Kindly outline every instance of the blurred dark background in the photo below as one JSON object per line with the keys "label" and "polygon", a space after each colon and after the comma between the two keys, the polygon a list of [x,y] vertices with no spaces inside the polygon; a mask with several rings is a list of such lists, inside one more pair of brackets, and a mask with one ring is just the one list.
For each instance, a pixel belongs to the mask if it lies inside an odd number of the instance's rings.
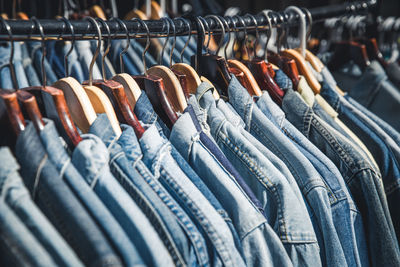
{"label": "blurred dark background", "polygon": [[[342,0],[178,0],[180,11],[187,10],[188,4],[193,7],[191,10],[196,15],[204,15],[214,13],[219,14],[223,14],[226,9],[230,7],[239,7],[242,14],[247,13],[257,13],[264,9],[281,10],[290,5],[310,8],[315,7],[346,2]],[[111,5],[111,1],[115,1],[116,5],[118,9],[119,17],[123,18],[125,14],[131,10],[136,5],[140,6],[146,1],[142,0],[0,0],[0,12],[10,14],[12,14],[13,7],[17,12],[22,11],[31,16],[35,16],[39,18],[54,18],[54,16],[62,14],[62,10],[63,2],[69,2],[79,6],[80,9],[84,9],[96,4],[100,5],[108,9]],[[400,0],[377,0],[381,1],[379,14],[383,16],[400,16]],[[171,0],[165,1],[170,4]]]}

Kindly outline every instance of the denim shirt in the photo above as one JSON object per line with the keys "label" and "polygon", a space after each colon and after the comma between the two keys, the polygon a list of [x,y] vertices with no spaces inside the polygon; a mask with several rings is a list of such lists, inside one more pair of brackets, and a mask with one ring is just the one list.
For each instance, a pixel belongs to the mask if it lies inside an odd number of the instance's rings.
{"label": "denim shirt", "polygon": [[31,198],[18,172],[19,166],[9,149],[4,147],[5,148],[0,148],[0,162],[2,163],[0,167],[0,201],[4,201],[26,225],[30,231],[43,246],[52,257],[57,264],[61,266],[68,266],[72,265],[77,266],[84,266],[66,242],[34,203]]}
{"label": "denim shirt", "polygon": [[196,127],[192,119],[189,106],[188,111],[183,114],[174,125],[171,134],[170,140],[194,169],[219,200],[232,219],[240,238],[244,253],[244,256],[247,266],[270,266],[275,265],[284,266],[291,265],[290,260],[281,242],[268,223],[265,218],[247,196],[233,177],[216,158],[207,145],[205,136],[200,127]]}
{"label": "denim shirt", "polygon": [[212,134],[215,140],[227,157],[237,169],[263,205],[265,211],[265,215],[269,223],[281,239],[290,258],[295,266],[301,265],[320,266],[321,262],[318,245],[313,227],[303,200],[300,191],[296,194],[293,187],[289,182],[263,154],[252,144],[247,139],[243,137],[238,129],[228,122],[222,112],[218,110],[214,101],[211,91],[204,92],[199,91],[197,95],[200,105],[208,111],[208,122],[210,126]]}
{"label": "denim shirt", "polygon": [[397,235],[398,240],[400,237],[400,212],[398,211],[397,204],[400,197],[400,150],[399,146],[386,132],[367,116],[351,104],[344,98],[339,96],[334,90],[326,85],[324,85],[322,94],[327,98],[327,101],[333,103],[333,107],[339,114],[341,118],[360,138],[369,148],[377,162],[380,169],[390,211],[391,211],[392,219]]}
{"label": "denim shirt", "polygon": [[[227,213],[219,202],[209,189],[195,172],[172,144],[171,144],[171,154],[173,158],[185,174],[195,185],[211,204],[225,220],[229,227],[233,236],[237,249],[241,251],[239,238],[230,218]],[[141,95],[136,103],[134,111],[138,118],[145,124],[150,125],[154,124],[156,127],[161,137],[167,141],[170,134],[170,131],[157,115],[154,110],[144,91]]]}
{"label": "denim shirt", "polygon": [[122,266],[122,264],[105,237],[99,228],[67,185],[61,178],[60,174],[50,160],[41,142],[33,123],[28,122],[25,129],[18,137],[16,147],[16,156],[21,166],[20,172],[26,186],[31,193],[32,198],[41,210],[73,249],[83,263],[88,266]]}
{"label": "denim shirt", "polygon": [[141,264],[143,264],[141,259],[136,249],[127,236],[118,222],[85,181],[81,175],[71,162],[71,159],[64,148],[56,129],[53,121],[47,119],[43,119],[46,124],[44,128],[40,133],[40,137],[43,144],[50,159],[60,173],[67,184],[86,208],[91,215],[102,229],[118,253],[120,254],[126,265],[131,266]]}
{"label": "denim shirt", "polygon": [[1,266],[58,266],[46,250],[34,236],[3,199],[0,202],[0,262]]}
{"label": "denim shirt", "polygon": [[[89,68],[93,55],[91,51],[91,48],[90,41],[84,40],[80,40],[75,43],[76,51],[78,55],[78,60],[80,63],[82,68],[83,74],[84,79],[87,80],[89,77]],[[95,63],[93,67],[93,79],[101,79],[102,76],[100,70],[99,66]]]}
{"label": "denim shirt", "polygon": [[[161,240],[149,220],[116,179],[111,172],[108,163],[112,160],[106,146],[98,137],[91,134],[82,135],[83,139],[75,149],[72,156],[72,162],[81,174],[103,202],[112,213],[137,249],[145,264],[151,266],[173,266],[172,260]],[[94,127],[99,124],[99,116],[91,126]]]}
{"label": "denim shirt", "polygon": [[33,66],[33,63],[31,58],[29,55],[27,44],[24,42],[25,43],[21,43],[22,63],[23,67],[25,71],[25,74],[28,80],[29,86],[40,86],[41,84],[37,73]]}
{"label": "denim shirt", "polygon": [[[142,184],[141,180],[145,183],[156,193],[158,197],[153,197],[155,206],[159,205],[160,200],[170,209],[179,224],[186,235],[190,244],[185,244],[190,250],[190,259],[185,260],[191,265],[204,266],[209,265],[209,261],[206,244],[204,239],[193,222],[167,191],[162,186],[158,180],[153,176],[142,160],[143,155],[141,151],[140,146],[132,127],[122,124],[121,127],[123,131],[118,141],[125,153],[126,157],[129,162],[129,167],[131,166],[137,170],[142,176],[140,179],[134,179],[132,182],[140,183],[141,188],[144,192],[148,192],[146,186]],[[177,229],[171,229],[174,236]],[[167,227],[171,228],[172,224]],[[162,214],[161,214],[163,216],[167,216]]]}
{"label": "denim shirt", "polygon": [[222,217],[198,189],[184,173],[171,155],[171,144],[160,136],[156,127],[152,124],[146,131],[139,141],[142,149],[143,157],[143,161],[153,174],[174,197],[177,202],[183,207],[197,224],[207,238],[209,245],[209,253],[212,264],[223,264],[229,266],[246,266],[239,252],[236,248],[232,233]]}
{"label": "denim shirt", "polygon": [[[11,78],[11,75],[9,63],[11,52],[11,46],[8,42],[6,45],[0,45],[0,78],[1,76],[0,82],[1,88],[10,89],[14,88]],[[21,47],[19,42],[14,42],[14,57],[13,61],[16,77],[18,83],[18,87],[21,88],[29,86],[27,78],[23,67],[22,58],[22,54]]]}
{"label": "denim shirt", "polygon": [[301,99],[300,95],[292,90],[289,90],[284,97],[282,106],[288,120],[334,162],[341,172],[350,191],[361,213],[363,220],[365,226],[370,259],[372,265],[376,265],[391,266],[399,264],[400,256],[396,239],[391,221],[386,198],[383,188],[381,176],[365,157],[342,135],[320,119],[306,103]]}
{"label": "denim shirt", "polygon": [[[310,218],[315,222],[316,220],[318,227],[314,227],[320,244],[326,244],[321,247],[323,257],[328,265],[334,263],[336,259],[340,259],[343,252],[348,266],[369,266],[363,223],[360,214],[347,188],[343,178],[338,169],[330,159],[325,155],[285,118],[285,114],[277,104],[273,101],[266,91],[262,96],[257,99],[257,105],[270,121],[274,123],[300,150],[304,154],[308,153],[307,157],[319,173],[323,181],[322,185],[316,181],[309,183],[314,186],[307,197],[309,205],[313,210],[315,215]],[[349,236],[353,237],[350,243]],[[320,205],[325,202],[327,205]],[[336,246],[341,243],[341,247]],[[340,242],[336,241],[338,237]],[[331,248],[335,245],[335,249]]]}
{"label": "denim shirt", "polygon": [[397,114],[400,109],[400,91],[389,80],[382,66],[376,61],[372,61],[370,65],[366,69],[363,74],[359,74],[354,70],[343,70],[335,72],[334,76],[340,87],[341,88],[349,92],[349,96],[350,96],[388,123],[397,130],[400,131],[400,121],[392,114]]}
{"label": "denim shirt", "polygon": [[[30,55],[33,61],[33,65],[38,75],[42,85],[43,82],[43,78],[42,63],[41,65],[42,59],[42,54],[41,43],[36,41],[28,41],[27,44]],[[44,70],[46,74],[47,84],[48,85],[50,85],[54,83],[58,80],[56,75],[54,71],[48,61],[46,57],[44,60]]]}

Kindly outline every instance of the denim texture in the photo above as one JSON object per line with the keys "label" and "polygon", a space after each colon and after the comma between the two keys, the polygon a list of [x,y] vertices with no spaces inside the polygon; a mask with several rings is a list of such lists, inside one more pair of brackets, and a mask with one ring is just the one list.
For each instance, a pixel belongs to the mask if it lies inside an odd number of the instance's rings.
{"label": "denim texture", "polygon": [[[144,48],[137,40],[131,39],[131,45],[136,53],[135,54],[139,56],[141,64],[143,65],[141,58],[142,54],[143,54]],[[153,56],[149,53],[145,53],[145,57],[147,69],[148,68],[158,64],[157,63]],[[132,60],[134,60],[134,57],[131,56],[134,54],[130,54]]]}
{"label": "denim texture", "polygon": [[[305,206],[300,192],[297,194],[293,191],[293,187],[287,180],[263,154],[252,144],[247,139],[243,137],[238,129],[228,122],[221,111],[217,108],[210,90],[197,92],[197,97],[201,106],[208,110],[208,122],[210,126],[213,137],[227,157],[234,165],[258,198],[264,206],[265,215],[269,223],[278,235],[284,245],[289,256],[295,266],[303,265],[316,266],[320,266],[321,262],[319,252],[319,248],[313,228]],[[238,83],[235,77],[232,77],[232,81]]]}
{"label": "denim texture", "polygon": [[381,175],[359,151],[356,147],[347,141],[345,137],[331,127],[317,116],[313,111],[301,98],[299,94],[289,89],[285,96],[282,107],[286,114],[287,119],[311,141],[326,155],[332,160],[339,169],[361,213],[365,227],[370,260],[371,265],[390,266],[399,264],[400,256],[396,239],[391,221],[385,194],[383,188]]}
{"label": "denim texture", "polygon": [[[202,130],[204,132],[199,137],[207,148],[219,162],[234,178],[251,201],[257,208],[259,210],[264,213],[262,205],[241,176],[235,168],[229,161],[219,148],[215,141],[209,132],[209,127],[207,123],[207,113],[199,106],[197,100],[193,94],[188,101],[189,106],[188,111],[191,116],[192,120],[196,127],[198,131]],[[208,134],[209,135],[205,134],[204,128],[208,129]]]}
{"label": "denim texture", "polygon": [[[106,55],[107,56],[104,59],[105,78],[104,76],[103,79],[111,79],[116,73],[114,69],[113,65],[108,57],[110,55]],[[99,68],[101,72],[101,75],[103,75],[102,70],[102,58],[104,54],[106,44],[107,46],[108,44],[107,43],[103,41],[102,48],[100,53],[96,60],[96,63]],[[96,40],[90,40],[91,50],[94,55],[97,47],[97,42]]]}
{"label": "denim texture", "polygon": [[27,45],[25,42],[21,42],[22,63],[22,64],[30,87],[31,86],[40,86],[41,84],[37,73],[33,65],[32,59],[30,58]]}
{"label": "denim texture", "polygon": [[14,88],[12,83],[9,63],[11,52],[11,45],[8,43],[4,45],[0,45],[0,75],[1,79],[0,82],[1,88],[8,89],[17,89],[30,86],[29,85],[23,66],[22,61],[22,54],[21,47],[19,42],[14,42],[14,57],[13,61],[16,77],[18,84],[18,88]]}
{"label": "denim texture", "polygon": [[[90,41],[84,40],[80,40],[75,42],[75,46],[78,57],[78,61],[79,61],[82,68],[84,80],[88,80],[89,76],[89,69],[91,61],[93,57],[93,53],[91,51],[91,46]],[[101,79],[102,77],[100,69],[101,66],[98,66],[96,62],[93,66],[93,79]]]}
{"label": "denim texture", "polygon": [[367,116],[348,102],[345,98],[341,97],[331,88],[327,85],[324,85],[322,94],[326,96],[328,102],[332,103],[333,107],[339,114],[341,118],[360,138],[368,147],[378,164],[382,177],[382,179],[390,211],[392,216],[392,220],[397,234],[397,238],[400,238],[400,214],[396,206],[400,197],[400,170],[399,166],[400,158],[400,149],[397,143],[378,125]]}
{"label": "denim texture", "polygon": [[385,68],[386,73],[391,82],[398,88],[400,88],[400,66],[398,62],[390,62]]}
{"label": "denim texture", "polygon": [[247,266],[271,266],[275,264],[281,266],[287,266],[292,264],[282,244],[277,236],[269,225],[265,218],[241,189],[233,177],[216,158],[202,139],[207,138],[205,134],[199,129],[195,125],[190,114],[190,107],[187,112],[181,116],[175,124],[172,130],[170,140],[194,169],[219,200],[232,219],[240,238],[244,253],[244,258],[246,262]]}
{"label": "denim texture", "polygon": [[61,178],[60,174],[50,160],[32,123],[28,122],[25,129],[18,137],[16,147],[16,156],[21,166],[20,172],[26,186],[31,193],[33,199],[37,205],[68,243],[85,265],[90,266],[122,266],[119,258],[115,253],[99,228],[66,184]]}
{"label": "denim texture", "polygon": [[[42,63],[42,55],[41,42],[33,41],[28,41],[27,44],[28,50],[30,54],[30,56],[33,62],[33,65],[37,73],[40,80],[41,86],[43,83],[43,77],[42,72],[43,74],[42,66],[41,61]],[[46,74],[47,84],[45,85],[50,85],[54,83],[58,80],[57,77],[47,59],[46,57],[44,60],[44,70]]]}
{"label": "denim texture", "polygon": [[7,205],[3,200],[0,200],[0,265],[5,266],[56,266],[56,264],[46,250],[11,209]]}
{"label": "denim texture", "polygon": [[397,114],[400,109],[400,91],[389,80],[382,66],[377,61],[372,61],[363,74],[359,75],[356,70],[350,69],[351,70],[345,69],[335,72],[334,76],[340,88],[348,91],[349,95],[372,112],[384,120],[397,130],[400,131],[400,121],[392,114]]}
{"label": "denim texture", "polygon": [[[159,215],[166,217],[172,215],[179,224],[181,229],[172,229],[174,225],[168,225],[168,221],[165,222],[176,240],[178,237],[177,233],[184,231],[188,240],[183,242],[185,246],[190,249],[189,255],[185,255],[185,261],[191,266],[204,266],[209,264],[208,256],[204,238],[201,235],[197,228],[193,223],[188,216],[176,202],[172,198],[168,193],[151,173],[141,159],[143,155],[142,154],[139,143],[131,126],[125,125],[120,125],[123,131],[118,141],[125,153],[128,163],[127,165],[136,169],[142,176],[132,180],[133,183],[137,183],[140,190],[149,195],[153,200],[154,206],[159,206],[160,199],[167,206],[172,213],[171,214],[164,212]],[[147,190],[152,190],[151,193]],[[192,244],[185,244],[189,242]]]}
{"label": "denim texture", "polygon": [[59,266],[84,266],[73,251],[44,215],[34,203],[31,198],[18,172],[20,167],[8,148],[0,148],[0,162],[2,162],[0,169],[0,195],[1,201],[5,201],[8,205],[25,225],[51,256]]}
{"label": "denim texture", "polygon": [[230,229],[224,221],[222,217],[199,190],[184,173],[171,155],[171,144],[160,136],[155,126],[151,125],[146,131],[139,141],[142,149],[143,157],[143,161],[152,172],[155,177],[160,180],[163,185],[192,218],[197,224],[207,238],[209,245],[209,252],[211,265],[222,264],[230,266],[244,266],[245,264],[238,250],[236,249],[234,240]]}
{"label": "denim texture", "polygon": [[124,262],[128,266],[135,266],[143,263],[136,249],[127,236],[118,222],[85,181],[81,175],[71,162],[71,159],[64,148],[53,122],[51,120],[43,119],[46,124],[44,128],[40,133],[41,140],[51,161],[60,173],[60,175],[75,194],[76,196],[86,208],[108,238],[109,241],[120,255]]}
{"label": "denim texture", "polygon": [[[171,154],[174,160],[176,161],[180,168],[185,174],[196,186],[211,204],[219,213],[224,219],[228,225],[230,229],[234,239],[236,248],[241,251],[240,243],[238,235],[233,225],[231,220],[222,206],[216,198],[207,187],[197,174],[193,170],[172,144],[171,145]],[[137,116],[139,120],[148,125],[155,125],[161,137],[167,141],[170,134],[170,131],[157,115],[154,110],[149,100],[144,92],[142,92],[135,106],[134,112]]]}
{"label": "denim texture", "polygon": [[[346,186],[343,178],[338,169],[330,159],[325,155],[285,118],[285,114],[281,109],[271,98],[267,92],[257,99],[256,104],[268,119],[276,125],[299,149],[310,161],[322,178],[322,183],[316,181],[309,184],[321,185],[310,189],[309,194],[305,191],[311,211],[311,217],[321,249],[321,254],[323,261],[330,265],[335,262],[336,257],[340,259],[343,252],[348,266],[369,266],[367,249],[365,239],[364,228],[360,214]],[[319,203],[327,203],[327,205],[322,205]],[[338,247],[339,242],[342,247]],[[340,242],[337,241],[338,237]]]}
{"label": "denim texture", "polygon": [[[172,266],[173,262],[161,240],[149,220],[139,207],[112,174],[108,164],[112,161],[105,145],[98,137],[92,134],[81,135],[84,138],[75,149],[72,156],[72,162],[81,174],[114,216],[121,225],[130,239],[137,249],[145,264],[149,266]],[[99,116],[92,125],[94,127],[99,124]]]}

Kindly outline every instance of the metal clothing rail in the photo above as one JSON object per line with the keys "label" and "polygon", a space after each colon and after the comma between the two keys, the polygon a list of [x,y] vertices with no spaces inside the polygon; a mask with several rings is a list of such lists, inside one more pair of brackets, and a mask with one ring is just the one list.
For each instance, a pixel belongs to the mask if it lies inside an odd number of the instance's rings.
{"label": "metal clothing rail", "polygon": [[[377,9],[377,0],[370,0],[366,1],[361,1],[347,2],[343,4],[327,6],[317,8],[309,9],[311,15],[314,22],[333,17],[364,12],[370,13]],[[13,40],[38,40],[40,37],[40,33],[33,20],[7,20],[12,32]],[[44,19],[39,21],[43,28],[46,38],[61,38],[66,40],[72,38],[69,27],[61,20],[54,20]],[[97,32],[95,26],[87,20],[70,20],[75,32],[74,39],[78,40],[95,38]],[[162,37],[167,35],[167,21],[159,20],[148,20],[144,21],[149,29],[150,37]],[[291,17],[290,22],[294,24],[298,20],[298,15],[290,14],[283,12],[270,12],[272,27],[281,26],[283,22],[288,23],[288,18]],[[124,21],[131,37],[138,38],[142,38],[147,36],[146,30],[142,27],[138,21]],[[118,39],[126,38],[126,34],[124,30],[117,21],[107,21],[111,33],[113,38]],[[189,26],[181,20],[175,19],[174,22],[177,36],[185,35],[189,35]],[[244,30],[240,20],[234,17],[227,21],[231,31],[236,24],[235,29],[240,31]],[[212,18],[205,18],[209,26],[210,31],[218,33],[221,29],[220,25]],[[255,15],[258,27],[266,29],[268,24],[267,19],[262,15]],[[247,16],[243,16],[247,31],[255,30],[255,24],[253,19]],[[0,22],[0,40],[10,40],[4,24]],[[192,19],[188,19],[192,30],[192,34],[196,34],[196,22]],[[103,35],[107,33],[102,23],[98,23]],[[172,29],[169,34],[172,35]]]}

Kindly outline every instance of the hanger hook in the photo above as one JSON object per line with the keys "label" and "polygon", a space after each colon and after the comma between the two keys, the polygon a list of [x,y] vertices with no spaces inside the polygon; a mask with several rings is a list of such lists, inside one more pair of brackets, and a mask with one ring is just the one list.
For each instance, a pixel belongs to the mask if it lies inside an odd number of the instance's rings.
{"label": "hanger hook", "polygon": [[182,64],[183,60],[183,56],[184,52],[188,45],[191,39],[192,33],[191,25],[189,21],[182,17],[180,17],[175,20],[180,20],[187,25],[189,32],[187,41],[186,41],[184,46],[180,53],[180,61]]}
{"label": "hanger hook", "polygon": [[[229,58],[227,56],[227,47],[229,44],[231,40],[231,27],[230,29],[229,24],[226,18],[222,16],[219,16],[219,17],[222,21],[224,23],[224,27],[226,27],[226,31],[228,34],[228,39],[225,43],[224,41],[224,53],[225,59]],[[225,34],[223,37],[222,35],[222,39],[225,40]]]}
{"label": "hanger hook", "polygon": [[165,24],[167,28],[167,34],[165,42],[163,44],[161,53],[159,59],[159,65],[163,65],[161,64],[162,62],[162,58],[163,58],[166,46],[169,40],[170,34],[170,24],[167,18],[165,17],[161,18],[161,19],[163,22],[163,28]]}
{"label": "hanger hook", "polygon": [[65,56],[64,57],[64,63],[65,73],[65,77],[69,77],[69,71],[68,58],[69,56],[72,52],[74,47],[75,41],[75,34],[74,29],[72,24],[69,20],[64,17],[61,17],[57,19],[60,20],[64,21],[65,25],[69,26],[71,34],[71,46],[69,50]]}
{"label": "hanger hook", "polygon": [[216,15],[209,15],[205,17],[207,18],[211,18],[213,19],[220,25],[222,32],[221,38],[219,42],[218,47],[215,54],[218,55],[221,48],[224,42],[225,30],[224,24],[223,23],[221,19]]}
{"label": "hanger hook", "polygon": [[10,26],[6,20],[0,16],[0,19],[4,25],[4,26],[7,31],[9,37],[11,49],[10,58],[9,60],[10,70],[12,80],[14,89],[18,89],[19,86],[16,77],[15,70],[13,62],[14,56],[14,44],[12,31]]}
{"label": "hanger hook", "polygon": [[267,35],[267,39],[264,48],[264,60],[267,60],[268,57],[267,56],[268,45],[272,34],[272,25],[271,18],[269,16],[270,13],[272,13],[272,10],[264,10],[260,13],[259,14],[264,16],[266,19],[268,24]]}
{"label": "hanger hook", "polygon": [[129,32],[125,23],[120,19],[116,17],[114,17],[110,20],[112,21],[113,20],[117,21],[120,27],[123,28],[126,34],[126,41],[127,43],[124,49],[120,52],[119,56],[120,62],[120,67],[121,73],[124,73],[124,68],[123,55],[126,54],[130,46],[130,39]]}
{"label": "hanger hook", "polygon": [[140,26],[143,26],[146,31],[146,44],[144,49],[142,53],[142,58],[144,69],[144,73],[147,77],[147,69],[145,57],[146,53],[148,50],[150,46],[150,32],[148,27],[146,23],[142,20],[138,18],[133,18],[132,21],[137,21],[139,24],[137,33],[140,29]]}
{"label": "hanger hook", "polygon": [[[203,17],[199,16],[197,17],[200,24],[201,24],[204,31],[203,38],[205,41],[205,31],[207,31],[207,32],[208,37],[207,42],[205,46],[207,55],[208,54],[210,54],[209,46],[211,38],[211,33],[208,22],[203,18]],[[205,45],[203,44],[202,44],[203,46]]]}
{"label": "hanger hook", "polygon": [[[103,52],[102,59],[102,72],[103,82],[106,78],[105,63],[105,59],[107,55],[109,52],[111,45],[111,34],[109,26],[104,20],[100,18],[96,18],[96,20],[100,22],[105,28],[107,33],[107,44],[106,48]],[[106,40],[103,40],[103,44],[104,42]],[[104,43],[103,45],[103,50],[104,48]]]}
{"label": "hanger hook", "polygon": [[47,52],[46,48],[45,41],[44,31],[42,26],[38,19],[36,17],[32,17],[31,19],[34,23],[38,29],[40,33],[41,37],[41,42],[42,54],[41,61],[42,79],[42,85],[44,88],[47,84],[47,77],[46,75],[44,63]]}
{"label": "hanger hook", "polygon": [[245,38],[244,42],[247,55],[247,56],[250,60],[250,54],[249,49],[247,45],[248,39],[247,28],[244,20],[241,16],[237,15],[233,16],[238,19],[237,20],[242,24],[242,25],[244,29]]}
{"label": "hanger hook", "polygon": [[308,20],[308,24],[305,25],[307,25],[306,37],[306,41],[309,41],[311,34],[313,22],[312,16],[310,11],[309,10],[309,9],[303,7],[303,8],[300,9],[303,11],[307,18],[306,22],[307,24],[307,20]]}
{"label": "hanger hook", "polygon": [[95,53],[90,64],[89,71],[89,86],[92,86],[93,80],[93,67],[100,52],[101,48],[101,43],[102,37],[101,30],[99,26],[99,25],[95,19],[89,16],[88,16],[84,19],[90,22],[94,25],[97,31],[98,42],[97,45]]}
{"label": "hanger hook", "polygon": [[255,26],[256,39],[255,40],[253,47],[253,58],[257,58],[257,54],[256,50],[258,43],[259,36],[258,25],[257,19],[255,18],[256,17],[250,14],[246,14],[245,16],[247,17],[251,17],[249,18],[252,19]]}
{"label": "hanger hook", "polygon": [[285,12],[289,12],[291,11],[299,15],[300,23],[299,27],[299,31],[300,45],[301,54],[304,58],[305,57],[306,49],[306,21],[304,15],[304,14],[301,9],[295,6],[290,6],[285,9]]}
{"label": "hanger hook", "polygon": [[[232,30],[234,34],[234,37],[232,45],[232,57],[234,57],[234,49],[236,42],[236,40],[238,37],[236,22],[233,18],[232,16],[229,16],[227,17],[232,24],[233,25]],[[229,41],[225,47],[225,54],[227,54],[226,52],[228,45],[229,47]],[[229,34],[231,34],[230,32]]]}
{"label": "hanger hook", "polygon": [[173,36],[174,40],[173,38],[173,43],[171,48],[170,51],[169,63],[169,67],[173,66],[172,65],[172,58],[173,52],[175,48],[176,44],[176,27],[174,22],[171,18],[167,17],[165,17],[170,24],[172,28]]}

